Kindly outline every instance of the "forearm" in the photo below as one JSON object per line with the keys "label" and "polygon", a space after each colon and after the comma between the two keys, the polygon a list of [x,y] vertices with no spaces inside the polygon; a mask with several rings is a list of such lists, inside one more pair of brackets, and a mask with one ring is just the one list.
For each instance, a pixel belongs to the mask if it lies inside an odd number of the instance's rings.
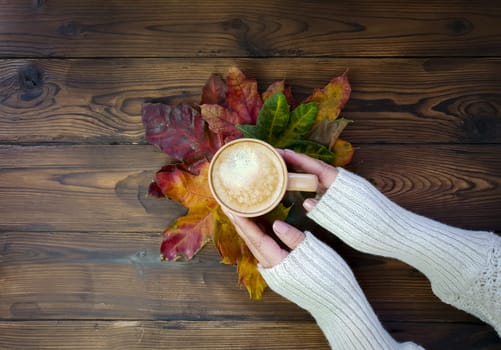
{"label": "forearm", "polygon": [[333,349],[423,349],[413,343],[398,344],[384,329],[378,319],[359,286],[351,270],[342,259],[330,248],[316,239],[312,234],[308,233],[306,239],[280,264],[270,269],[260,269],[263,276],[273,290],[297,304],[311,313],[324,333]]}
{"label": "forearm", "polygon": [[317,205],[309,214],[311,218],[358,250],[370,253],[399,259],[418,269],[430,279],[434,293],[444,301],[473,314],[494,326],[501,333],[501,279],[499,275],[501,238],[492,233],[479,231],[468,231],[448,226],[410,212],[397,205],[384,196],[365,180],[340,168],[338,176],[333,184]]}

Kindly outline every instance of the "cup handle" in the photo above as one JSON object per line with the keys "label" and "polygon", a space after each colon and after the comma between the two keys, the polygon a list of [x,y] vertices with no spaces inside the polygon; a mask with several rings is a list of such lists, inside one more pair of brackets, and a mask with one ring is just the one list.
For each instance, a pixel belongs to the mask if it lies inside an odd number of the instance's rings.
{"label": "cup handle", "polygon": [[312,174],[296,173],[288,173],[288,178],[287,191],[295,191],[312,192],[316,192],[318,188],[319,182],[318,177]]}

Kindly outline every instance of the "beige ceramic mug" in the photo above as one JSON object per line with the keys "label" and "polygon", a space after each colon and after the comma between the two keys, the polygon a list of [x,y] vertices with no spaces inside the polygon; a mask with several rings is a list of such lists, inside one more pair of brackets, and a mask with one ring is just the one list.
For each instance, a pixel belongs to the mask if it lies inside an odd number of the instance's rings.
{"label": "beige ceramic mug", "polygon": [[268,213],[280,203],[286,191],[295,191],[316,192],[318,185],[318,179],[316,175],[311,174],[289,173],[284,160],[280,155],[270,144],[257,139],[243,138],[232,141],[220,148],[211,161],[209,169],[209,184],[211,192],[218,203],[237,215],[247,217],[256,217]]}

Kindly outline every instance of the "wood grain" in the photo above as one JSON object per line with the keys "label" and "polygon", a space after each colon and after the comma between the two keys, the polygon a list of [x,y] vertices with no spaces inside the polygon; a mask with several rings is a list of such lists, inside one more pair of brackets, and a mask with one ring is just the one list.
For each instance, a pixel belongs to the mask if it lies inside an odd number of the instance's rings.
{"label": "wood grain", "polygon": [[[330,349],[321,332],[314,323],[270,322],[213,321],[209,322],[153,321],[65,321],[45,322],[31,321],[29,322],[0,322],[0,347],[7,350],[18,350],[37,349],[41,350],[64,349],[155,349],[160,348],[182,350],[187,349],[264,349],[268,350],[311,349]],[[439,348],[443,349],[468,350],[472,349],[483,350],[492,350],[499,349],[499,341],[494,332],[477,325],[432,323],[428,325],[417,323],[405,324],[405,330],[400,323],[389,322],[384,325],[390,329],[393,336],[400,341],[412,339],[429,349]]]}
{"label": "wood grain", "polygon": [[[104,320],[218,320],[311,322],[311,317],[303,310],[268,289],[262,301],[250,301],[245,290],[237,286],[237,275],[234,267],[220,264],[220,257],[212,243],[207,246],[191,261],[169,263],[161,262],[159,258],[160,236],[141,233],[107,232],[2,232],[0,236],[0,271],[2,278],[2,288],[0,292],[0,320],[59,320],[63,319]],[[381,319],[385,321],[422,322],[465,322],[480,324],[476,318],[440,302],[433,294],[428,280],[414,269],[398,261],[359,253],[331,238],[330,243],[346,260],[352,267],[371,304]]]}
{"label": "wood grain", "polygon": [[143,102],[149,100],[160,100],[170,103],[185,101],[199,103],[202,86],[211,73],[224,74],[230,66],[237,65],[250,77],[257,77],[262,91],[270,82],[285,78],[300,99],[307,97],[314,88],[323,87],[329,79],[342,73],[348,68],[353,91],[342,115],[355,121],[342,135],[354,143],[501,143],[501,59],[361,59],[357,58],[343,59],[203,59],[170,59],[6,60],[0,61],[0,141],[6,143],[30,143],[51,142],[109,144],[124,143],[144,143],[144,132],[140,115]]}
{"label": "wood grain", "polygon": [[[160,232],[177,217],[185,210],[174,202],[146,197],[147,189],[155,171],[170,160],[151,145],[82,145],[73,146],[0,146],[0,230],[33,231],[65,231]],[[372,181],[389,197],[408,209],[454,225],[478,229],[501,230],[499,213],[501,161],[499,145],[418,145],[362,145],[356,155],[352,165],[358,173]]]}
{"label": "wood grain", "polygon": [[399,0],[378,1],[377,5],[368,0],[340,1],[288,1],[286,5],[263,0],[247,1],[220,1],[216,3],[199,0],[186,2],[157,0],[144,2],[125,0],[118,3],[93,0],[83,2],[59,0],[49,1],[24,1],[3,1],[0,16],[0,57],[201,57],[223,56],[228,57],[327,56],[492,56],[501,54],[501,29],[499,25],[501,10],[499,3],[487,0],[475,1],[458,0],[445,2],[433,0],[407,1],[404,7]]}

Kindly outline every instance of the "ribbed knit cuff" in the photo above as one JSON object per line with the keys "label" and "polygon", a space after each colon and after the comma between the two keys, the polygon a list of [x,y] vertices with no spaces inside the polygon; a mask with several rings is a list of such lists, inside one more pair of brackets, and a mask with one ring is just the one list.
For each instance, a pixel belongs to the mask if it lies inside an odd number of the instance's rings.
{"label": "ribbed knit cuff", "polygon": [[305,240],[295,249],[288,256],[281,264],[269,269],[260,268],[261,273],[271,289],[300,306],[311,313],[326,336],[333,349],[423,349],[412,343],[399,344],[385,331],[366,299],[351,270],[341,257],[329,247],[318,240],[311,233],[307,232]]}
{"label": "ribbed knit cuff", "polygon": [[430,279],[434,293],[445,302],[469,312],[494,326],[499,334],[501,327],[501,279],[499,275],[501,244],[501,238],[492,233],[479,231],[468,231],[448,226],[410,212],[402,208],[383,195],[366,180],[339,167],[339,172],[334,182],[314,209],[309,213],[309,217],[356,249],[369,253],[399,259],[418,269]]}

